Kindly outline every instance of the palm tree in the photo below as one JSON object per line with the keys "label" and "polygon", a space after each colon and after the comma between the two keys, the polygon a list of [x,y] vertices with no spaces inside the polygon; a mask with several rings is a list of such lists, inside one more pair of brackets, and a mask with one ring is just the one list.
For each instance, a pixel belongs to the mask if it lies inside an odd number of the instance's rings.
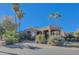
{"label": "palm tree", "polygon": [[52,13],[48,16],[51,18],[55,18],[56,20],[56,25],[58,28],[58,18],[62,16],[58,13]]}
{"label": "palm tree", "polygon": [[[15,13],[16,14],[17,11],[19,11],[19,4],[17,3],[13,3],[12,5],[12,9]],[[17,24],[17,20],[15,15],[15,19],[16,24]]]}
{"label": "palm tree", "polygon": [[[24,14],[22,10],[20,10],[19,5],[18,3],[13,3],[12,8],[15,12],[16,14],[16,17],[14,18],[18,17],[17,18],[19,19],[19,33],[20,31],[21,19],[22,18]],[[16,22],[17,23],[16,19],[15,20]]]}
{"label": "palm tree", "polygon": [[19,20],[19,32],[20,32],[21,20],[24,14],[22,10],[20,12],[20,10],[15,13],[18,15],[16,15]]}
{"label": "palm tree", "polygon": [[12,5],[12,9],[16,12],[17,11],[19,11],[19,4],[17,3],[13,3]]}

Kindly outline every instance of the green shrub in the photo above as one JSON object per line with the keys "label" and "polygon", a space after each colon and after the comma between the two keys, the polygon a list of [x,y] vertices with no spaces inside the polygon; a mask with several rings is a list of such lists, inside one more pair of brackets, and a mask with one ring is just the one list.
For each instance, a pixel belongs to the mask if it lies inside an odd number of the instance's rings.
{"label": "green shrub", "polygon": [[24,38],[22,37],[24,37],[22,33],[17,33],[15,37],[16,38],[18,39],[18,42],[22,42]]}
{"label": "green shrub", "polygon": [[27,38],[28,40],[32,40],[31,35],[27,34]]}
{"label": "green shrub", "polygon": [[56,45],[60,46],[64,44],[64,38],[63,38],[60,36],[52,36],[54,35],[50,36],[48,40],[48,44],[52,45]]}
{"label": "green shrub", "polygon": [[45,43],[45,38],[43,34],[38,34],[40,35],[36,35],[36,37],[35,42],[38,43]]}
{"label": "green shrub", "polygon": [[13,44],[18,42],[19,41],[15,38],[11,37],[7,38],[6,38],[5,42],[6,40],[6,44]]}
{"label": "green shrub", "polygon": [[27,34],[26,37],[28,40],[33,41],[35,40],[35,36],[34,36]]}
{"label": "green shrub", "polygon": [[13,44],[19,42],[19,40],[16,36],[16,35],[15,31],[6,31],[5,34],[5,40],[6,44]]}
{"label": "green shrub", "polygon": [[35,40],[35,36],[31,36],[31,40],[34,41]]}

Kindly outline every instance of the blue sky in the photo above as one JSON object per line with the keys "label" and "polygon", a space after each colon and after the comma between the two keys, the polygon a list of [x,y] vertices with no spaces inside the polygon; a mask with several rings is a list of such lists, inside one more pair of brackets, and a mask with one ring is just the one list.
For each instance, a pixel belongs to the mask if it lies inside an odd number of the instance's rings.
{"label": "blue sky", "polygon": [[[20,4],[20,8],[22,9],[24,13],[24,17],[22,19],[21,30],[23,30],[30,26],[37,27],[45,27],[49,25],[50,24],[51,25],[55,25],[56,21],[53,19],[49,19],[48,16],[50,14],[56,12],[60,13],[62,16],[63,17],[59,18],[59,22],[58,20],[59,26],[60,26],[64,29],[62,30],[66,32],[70,32],[77,31],[75,30],[79,28],[79,4],[71,4],[65,3],[67,4],[62,3],[64,4],[60,3],[61,4],[55,3],[50,3],[52,4],[46,3],[41,3],[43,4],[39,3],[34,3],[36,4],[32,3],[29,4],[27,3],[23,4]],[[10,15],[8,16],[13,16],[14,18],[15,14],[11,8],[11,4],[0,4],[0,17],[3,16]]]}

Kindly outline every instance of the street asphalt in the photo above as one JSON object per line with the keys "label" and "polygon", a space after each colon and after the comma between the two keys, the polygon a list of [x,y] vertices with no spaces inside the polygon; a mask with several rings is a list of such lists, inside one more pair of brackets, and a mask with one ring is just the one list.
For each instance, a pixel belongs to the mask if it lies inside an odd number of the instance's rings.
{"label": "street asphalt", "polygon": [[[59,47],[59,46],[50,46],[50,45],[46,45],[47,44],[23,43],[23,44],[20,44],[21,46],[23,46],[22,48],[18,47],[15,46],[15,47],[13,46],[12,48],[10,45],[8,48],[7,46],[2,46],[0,47],[0,55],[79,55],[79,48],[75,48],[75,47]],[[19,45],[19,44],[18,45]]]}

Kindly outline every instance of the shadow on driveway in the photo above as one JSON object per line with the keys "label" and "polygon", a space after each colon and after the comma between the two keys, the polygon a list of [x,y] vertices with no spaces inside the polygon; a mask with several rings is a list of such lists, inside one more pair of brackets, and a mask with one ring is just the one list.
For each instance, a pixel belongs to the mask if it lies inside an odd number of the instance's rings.
{"label": "shadow on driveway", "polygon": [[11,53],[0,51],[2,53],[13,55],[17,55],[19,54]]}
{"label": "shadow on driveway", "polygon": [[36,50],[37,49],[41,49],[41,48],[28,45],[28,48],[31,49]]}

